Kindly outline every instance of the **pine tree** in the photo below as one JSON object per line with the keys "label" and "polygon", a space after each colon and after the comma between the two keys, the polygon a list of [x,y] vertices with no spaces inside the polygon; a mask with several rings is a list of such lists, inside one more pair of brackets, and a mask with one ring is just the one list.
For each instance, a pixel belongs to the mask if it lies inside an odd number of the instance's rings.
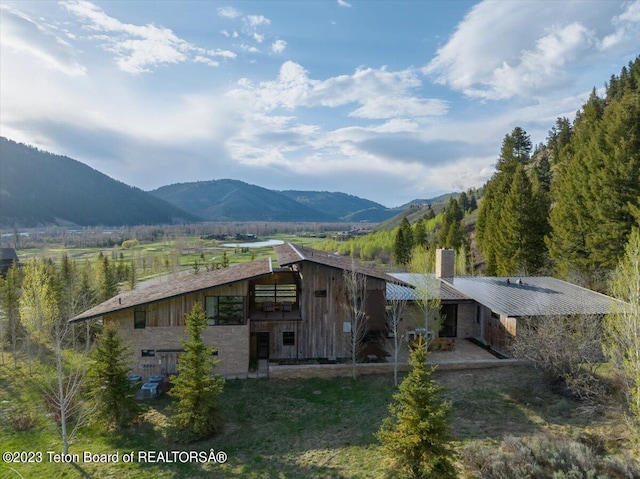
{"label": "pine tree", "polygon": [[634,222],[631,212],[634,205],[640,204],[640,105],[637,99],[640,93],[635,78],[640,79],[640,56],[617,78],[611,81],[606,102],[593,91],[588,101],[576,117],[570,143],[571,157],[559,170],[552,186],[553,207],[550,214],[551,231],[546,240],[557,274],[596,289],[604,289],[603,277],[614,268],[621,255]]}
{"label": "pine tree", "polygon": [[396,263],[406,265],[411,261],[411,253],[413,246],[413,232],[410,224],[407,218],[404,217],[396,233],[394,245],[394,256]]}
{"label": "pine tree", "polygon": [[132,423],[140,413],[140,409],[135,397],[135,390],[128,378],[130,368],[128,360],[129,354],[128,349],[122,342],[116,328],[107,327],[97,339],[91,355],[92,363],[89,373],[89,387],[92,396],[96,402],[95,414],[100,422],[110,428],[120,429]]}
{"label": "pine tree", "polygon": [[[5,278],[0,277],[0,307],[4,317],[0,320],[3,322],[2,335],[0,335],[0,349],[4,350],[4,345],[7,335],[11,342],[14,361],[14,365],[17,365],[17,347],[18,337],[20,333],[20,290],[21,282],[19,270],[14,262],[7,273]],[[3,357],[3,365],[4,363],[4,355]]]}
{"label": "pine tree", "polygon": [[457,249],[465,242],[465,235],[461,225],[461,221],[464,215],[464,211],[460,207],[457,200],[455,198],[451,198],[448,206],[444,213],[441,227],[438,234],[438,246],[446,248]]}
{"label": "pine tree", "polygon": [[426,225],[426,221],[423,216],[420,220],[415,223],[413,230],[413,246],[426,246],[428,242],[428,239]]}
{"label": "pine tree", "polygon": [[400,385],[398,391],[393,397],[393,402],[389,407],[391,416],[384,419],[376,437],[380,442],[387,459],[389,469],[403,477],[416,478],[456,478],[457,474],[454,464],[455,455],[449,430],[451,403],[441,399],[442,388],[436,385],[432,375],[435,368],[427,365],[424,345],[420,341],[411,351],[410,363],[412,368],[410,372]]}
{"label": "pine tree", "polygon": [[[541,199],[533,193],[531,183],[522,165],[517,165],[509,191],[500,210],[500,227],[496,239],[495,259],[498,274],[505,276],[516,274],[528,274],[537,273],[543,264],[546,251],[544,243],[544,237],[547,232],[546,220],[548,209]],[[542,190],[538,192],[539,196],[543,194]],[[539,212],[538,208],[544,209]]]}
{"label": "pine tree", "polygon": [[178,364],[179,375],[172,379],[172,388],[169,394],[176,399],[171,421],[177,437],[184,442],[191,442],[207,438],[214,434],[219,429],[221,420],[218,401],[224,385],[224,381],[220,376],[213,373],[215,367],[220,361],[210,359],[216,350],[204,344],[202,334],[207,327],[206,317],[201,304],[196,304],[186,318],[186,332],[189,338],[183,341],[185,352],[181,354]]}

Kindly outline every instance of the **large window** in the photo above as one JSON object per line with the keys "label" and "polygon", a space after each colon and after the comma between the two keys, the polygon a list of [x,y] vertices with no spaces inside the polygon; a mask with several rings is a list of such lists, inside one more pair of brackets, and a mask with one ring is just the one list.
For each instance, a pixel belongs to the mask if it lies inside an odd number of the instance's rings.
{"label": "large window", "polygon": [[135,311],[134,312],[134,329],[145,329],[146,327],[146,311],[142,310],[137,310]]}
{"label": "large window", "polygon": [[244,297],[240,296],[205,296],[205,309],[208,325],[239,325],[244,323]]}
{"label": "large window", "polygon": [[296,284],[256,284],[254,290],[255,303],[263,303],[267,302],[282,303],[286,302],[291,303],[295,303],[297,299],[297,288]]}

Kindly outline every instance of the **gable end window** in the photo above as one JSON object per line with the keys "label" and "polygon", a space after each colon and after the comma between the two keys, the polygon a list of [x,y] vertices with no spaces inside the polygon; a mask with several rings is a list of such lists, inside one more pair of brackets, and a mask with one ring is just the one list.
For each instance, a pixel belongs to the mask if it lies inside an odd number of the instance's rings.
{"label": "gable end window", "polygon": [[134,329],[145,329],[146,327],[146,311],[140,310],[136,310],[138,311],[134,311]]}

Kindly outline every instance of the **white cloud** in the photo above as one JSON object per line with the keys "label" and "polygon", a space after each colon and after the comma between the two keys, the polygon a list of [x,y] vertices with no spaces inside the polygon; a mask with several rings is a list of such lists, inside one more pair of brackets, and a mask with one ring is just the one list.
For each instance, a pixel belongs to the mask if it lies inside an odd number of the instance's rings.
{"label": "white cloud", "polygon": [[351,7],[352,5],[346,1],[344,0],[337,0],[338,5],[342,7]]}
{"label": "white cloud", "polygon": [[218,15],[221,17],[230,19],[234,19],[240,16],[241,14],[239,11],[234,8],[230,6],[225,6],[227,7],[222,7],[218,8]]}
{"label": "white cloud", "polygon": [[272,44],[271,48],[273,52],[277,54],[281,53],[285,50],[287,46],[287,42],[283,40],[279,39],[272,43]]}
{"label": "white cloud", "polygon": [[[117,63],[121,70],[134,74],[149,72],[157,65],[181,63],[188,61],[199,63],[206,63],[212,66],[218,63],[214,60],[204,62],[206,51],[176,36],[170,29],[153,25],[138,25],[123,23],[105,13],[101,8],[85,0],[69,0],[60,3],[64,8],[84,22],[84,28],[92,31],[104,32],[104,35],[96,35],[89,37],[95,40],[102,40],[104,49],[115,54]],[[217,55],[232,58],[230,54]]]}
{"label": "white cloud", "polygon": [[[0,5],[0,9],[2,17],[2,28],[0,28],[0,43],[3,49],[8,49],[28,55],[36,59],[47,68],[71,76],[86,75],[86,68],[79,62],[75,49],[52,28],[42,22],[37,21],[22,13],[6,5]],[[73,41],[73,35],[63,34]]]}
{"label": "white cloud", "polygon": [[623,13],[613,18],[612,22],[615,27],[615,31],[603,38],[599,45],[600,50],[608,50],[622,44],[629,38],[634,39],[637,43],[637,39],[640,35],[640,0],[636,0],[627,4]]}
{"label": "white cloud", "polygon": [[[506,99],[514,97],[526,98],[560,89],[566,85],[569,69],[578,65],[588,65],[590,57],[599,56],[599,49],[631,41],[633,37],[625,19],[635,19],[638,0],[628,5],[623,13],[616,17],[620,7],[616,2],[598,2],[582,1],[561,3],[529,1],[509,2],[485,0],[471,9],[445,44],[438,49],[437,54],[422,71],[426,74],[434,75],[437,81],[470,96],[485,99]],[[612,33],[611,22],[625,23],[627,29],[619,28]]]}
{"label": "white cloud", "polygon": [[264,35],[259,34],[254,32],[252,36],[254,40],[258,43],[262,43],[264,39]]}
{"label": "white cloud", "polygon": [[262,15],[247,15],[245,18],[245,22],[251,27],[255,27],[261,25],[268,25],[271,23],[270,20]]}
{"label": "white cloud", "polygon": [[251,53],[259,53],[260,51],[259,49],[253,46],[245,44],[241,44],[240,47],[240,49],[246,52]]}

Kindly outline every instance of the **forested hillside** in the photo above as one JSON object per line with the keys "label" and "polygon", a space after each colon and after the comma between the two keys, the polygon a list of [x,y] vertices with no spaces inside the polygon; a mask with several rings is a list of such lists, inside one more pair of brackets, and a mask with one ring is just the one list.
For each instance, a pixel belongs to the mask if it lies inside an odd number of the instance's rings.
{"label": "forested hillside", "polygon": [[150,192],[152,194],[206,220],[215,221],[308,221],[312,222],[335,221],[333,216],[297,202],[287,196],[271,190],[236,180],[222,179],[217,180],[183,183],[164,186]]}
{"label": "forested hillside", "polygon": [[294,190],[287,190],[279,192],[299,203],[323,212],[343,221],[362,221],[381,222],[397,214],[399,209],[390,209],[376,202],[345,193],[335,192],[306,191]]}
{"label": "forested hillside", "polygon": [[546,143],[538,146],[532,156],[529,138],[523,130],[516,128],[504,140],[495,175],[488,183],[478,217],[477,232],[478,246],[485,258],[487,274],[535,274],[552,272],[556,275],[596,289],[603,289],[608,275],[621,258],[632,228],[640,219],[640,56],[607,82],[604,97],[599,97],[595,90],[572,122],[566,118],[558,118],[549,133]]}
{"label": "forested hillside", "polygon": [[47,224],[91,226],[96,225],[118,226],[123,225],[164,224],[199,220],[196,216],[188,213],[139,189],[117,181],[71,158],[52,154],[0,137],[0,225],[12,227],[27,227]]}
{"label": "forested hillside", "polygon": [[164,186],[150,192],[154,195],[207,220],[214,221],[273,221],[296,222],[355,222],[363,221],[380,222],[396,214],[398,210],[392,210],[372,201],[339,192],[300,191],[294,190],[276,191],[232,179],[217,180],[183,183]]}
{"label": "forested hillside", "polygon": [[[482,188],[461,193],[434,212],[421,208],[411,209],[380,226],[392,230],[352,240],[348,245],[327,244],[326,248],[384,262],[393,260],[396,268],[411,268],[417,257],[432,258],[435,247],[448,247],[458,250],[458,274],[483,272],[488,275],[552,275],[601,291],[605,291],[607,278],[622,256],[632,228],[640,224],[640,56],[607,81],[603,97],[594,90],[574,119],[558,118],[550,128],[546,141],[534,147],[527,132],[516,126],[503,140],[496,164],[496,172]],[[432,267],[430,259],[425,267]]]}

